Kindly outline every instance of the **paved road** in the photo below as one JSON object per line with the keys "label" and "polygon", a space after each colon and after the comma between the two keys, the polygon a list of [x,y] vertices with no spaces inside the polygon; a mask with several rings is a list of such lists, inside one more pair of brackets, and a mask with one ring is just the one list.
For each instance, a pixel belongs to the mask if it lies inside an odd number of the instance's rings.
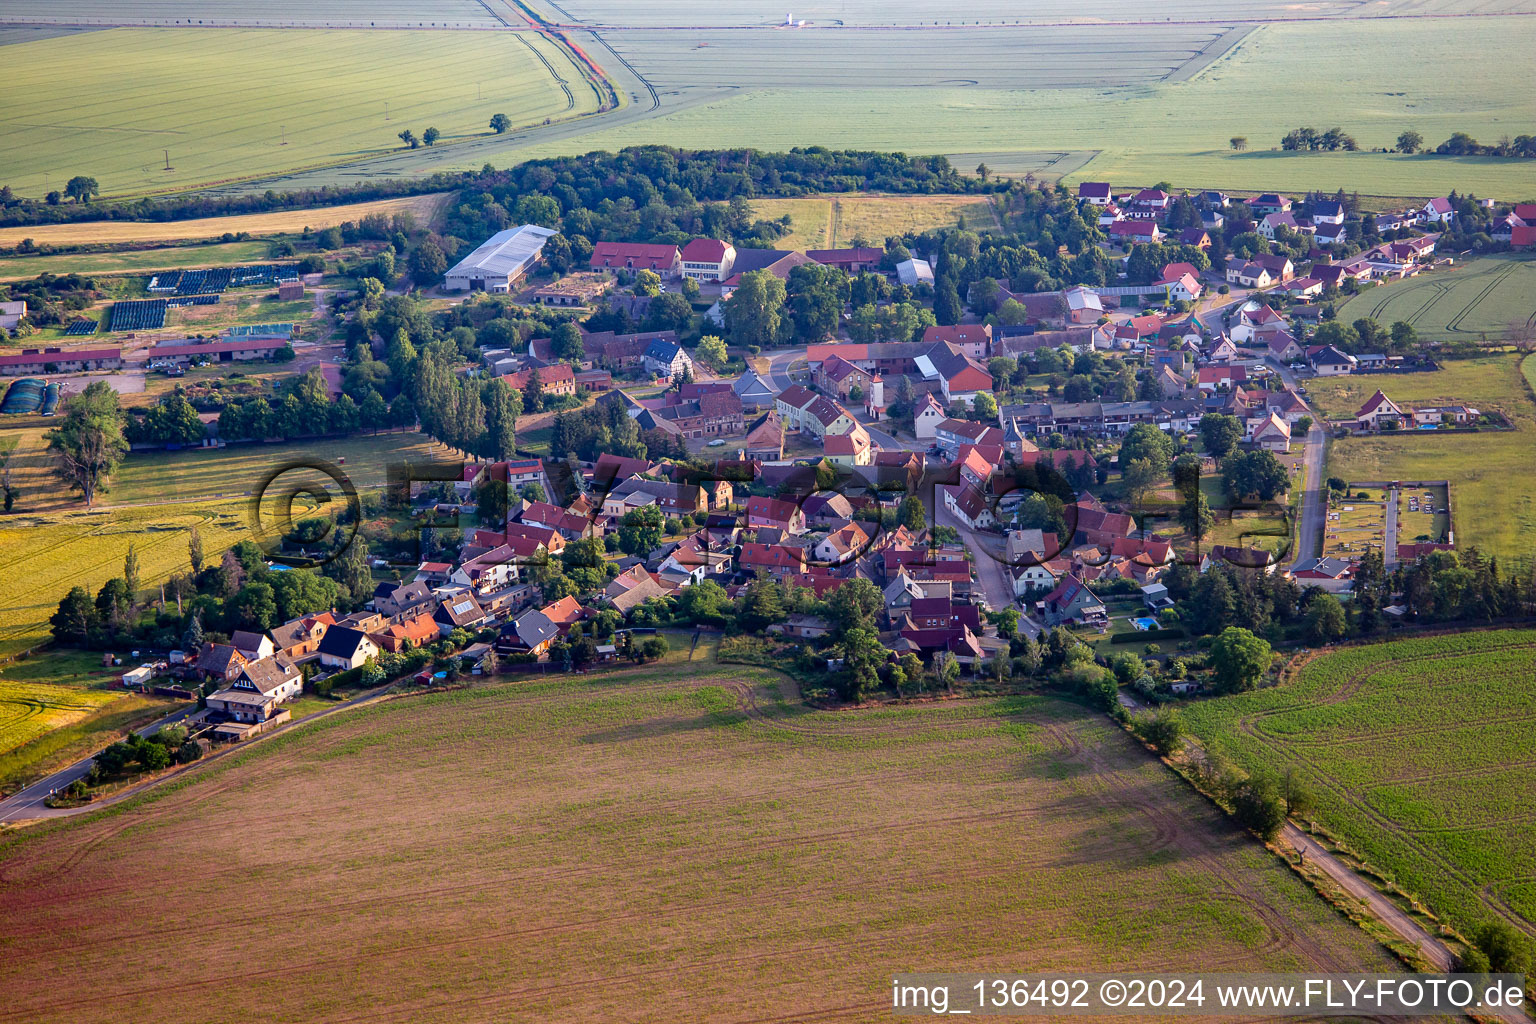
{"label": "paved road", "polygon": [[[47,777],[0,802],[0,822],[63,816],[77,813],[79,809],[48,808],[44,802],[51,794],[68,786],[86,775],[94,762],[94,757],[84,759]],[[146,737],[163,727],[174,724],[196,709],[190,705],[137,730],[138,735]]]}
{"label": "paved road", "polygon": [[1387,490],[1384,529],[1384,546],[1383,557],[1385,570],[1389,572],[1396,568],[1397,564],[1399,488],[1393,487]]}
{"label": "paved road", "polygon": [[998,611],[1014,605],[1014,592],[1012,582],[1006,567],[1000,562],[990,556],[982,543],[968,527],[948,510],[936,492],[933,499],[935,520],[938,525],[951,526],[959,532],[963,544],[972,554],[978,584],[981,588],[986,604],[990,610]]}
{"label": "paved road", "polygon": [[[1306,403],[1313,422],[1305,438],[1303,495],[1300,518],[1296,531],[1294,567],[1321,554],[1318,543],[1323,529],[1327,506],[1327,491],[1324,480],[1327,435],[1323,425],[1325,420],[1305,396],[1301,396]],[[1275,371],[1287,387],[1296,392],[1300,383],[1294,372],[1285,365],[1265,360],[1248,360],[1245,365],[1263,364]]]}

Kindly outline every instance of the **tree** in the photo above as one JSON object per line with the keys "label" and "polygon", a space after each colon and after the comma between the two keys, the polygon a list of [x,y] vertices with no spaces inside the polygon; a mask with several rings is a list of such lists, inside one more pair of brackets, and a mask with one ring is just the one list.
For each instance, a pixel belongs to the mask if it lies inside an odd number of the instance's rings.
{"label": "tree", "polygon": [[[885,662],[888,652],[880,643],[877,634],[873,628],[861,626],[847,630],[839,644],[844,664],[837,681],[839,696],[846,701],[861,702],[878,683],[878,667]],[[838,590],[846,589],[846,585]]]}
{"label": "tree", "polygon": [[1199,428],[1203,444],[1207,452],[1217,459],[1223,459],[1232,453],[1243,436],[1243,425],[1236,417],[1217,413],[1207,413],[1201,417]]}
{"label": "tree", "polygon": [[642,269],[637,272],[632,290],[636,296],[647,297],[654,297],[661,294],[661,279],[657,273],[648,269]]}
{"label": "tree", "polygon": [[1139,507],[1143,505],[1147,493],[1155,487],[1161,476],[1147,458],[1138,458],[1122,464],[1122,482],[1133,505]]}
{"label": "tree", "polygon": [[138,746],[134,756],[146,770],[152,771],[163,769],[171,764],[171,755],[169,750],[160,743],[145,741]]}
{"label": "tree", "polygon": [[513,458],[516,446],[516,422],[521,409],[521,395],[503,379],[497,378],[486,384],[482,401],[485,423],[485,433],[480,455],[498,460]]}
{"label": "tree", "polygon": [[1306,620],[1308,641],[1314,644],[1326,644],[1342,638],[1348,633],[1347,619],[1342,605],[1334,595],[1326,593],[1320,593],[1314,595],[1307,609]]}
{"label": "tree", "polygon": [[1176,448],[1175,442],[1170,434],[1149,423],[1139,423],[1128,431],[1120,449],[1120,461],[1122,465],[1135,460],[1146,460],[1159,480],[1168,473]]}
{"label": "tree", "polygon": [[870,580],[862,578],[854,578],[844,582],[830,592],[826,599],[827,614],[832,626],[834,639],[841,640],[848,634],[856,629],[875,630],[875,618],[884,604],[884,595]]}
{"label": "tree", "polygon": [[1415,154],[1422,149],[1424,140],[1419,132],[1412,130],[1405,130],[1397,137],[1396,148],[1399,153],[1408,154]]}
{"label": "tree", "polygon": [[555,328],[551,335],[551,349],[557,359],[579,362],[585,358],[584,340],[580,328],[573,321],[564,321]]}
{"label": "tree", "polygon": [[428,127],[423,133],[422,138],[422,142],[429,147],[433,146],[440,136],[439,131],[434,127]]}
{"label": "tree", "polygon": [[664,657],[669,651],[669,645],[665,637],[657,635],[649,637],[637,647],[642,660],[658,660]]}
{"label": "tree", "polygon": [[717,370],[722,369],[730,359],[724,342],[719,336],[707,335],[700,338],[695,350],[696,356]]}
{"label": "tree", "polygon": [[1287,768],[1281,777],[1279,784],[1279,793],[1284,804],[1286,815],[1291,818],[1308,815],[1314,806],[1314,796],[1304,777],[1293,766]]}
{"label": "tree", "polygon": [[264,632],[279,621],[274,589],[270,584],[254,580],[239,590],[229,603],[229,611],[234,621],[240,623],[243,628]]}
{"label": "tree", "polygon": [[49,449],[57,458],[56,473],[74,488],[82,491],[87,507],[91,506],[98,490],[102,489],[127,452],[129,446],[123,432],[124,422],[117,394],[105,381],[98,380],[90,384],[81,395],[72,398],[66,403],[63,424],[45,434]]}
{"label": "tree", "polygon": [[189,529],[188,544],[189,561],[195,574],[201,572],[204,560],[204,548],[198,525],[194,525]]}
{"label": "tree", "polygon": [[108,624],[118,624],[126,617],[131,607],[131,598],[126,583],[119,577],[110,579],[100,589],[95,600],[96,611],[99,619]]}
{"label": "tree", "polygon": [[125,557],[123,577],[128,591],[130,602],[138,594],[141,584],[139,559],[134,544],[131,543]]}
{"label": "tree", "polygon": [[388,408],[381,394],[373,388],[369,388],[367,393],[359,408],[359,416],[361,428],[376,432],[389,424]]}
{"label": "tree", "polygon": [[1475,929],[1472,935],[1473,943],[1486,957],[1491,970],[1496,973],[1529,974],[1532,966],[1532,954],[1531,941],[1506,921],[1495,920],[1484,923]]}
{"label": "tree", "polygon": [[660,543],[663,535],[665,517],[663,512],[654,505],[646,505],[629,511],[622,517],[619,534],[621,550],[630,555],[646,555]]}
{"label": "tree", "polygon": [[543,387],[539,371],[536,367],[530,374],[529,378],[522,392],[522,403],[525,410],[532,413],[542,412],[544,403]]}
{"label": "tree", "polygon": [[201,620],[202,616],[201,609],[194,608],[187,628],[182,636],[182,646],[185,651],[192,653],[201,650],[205,640],[204,632]]}
{"label": "tree", "polygon": [[914,532],[924,529],[927,524],[927,507],[918,495],[908,495],[901,503],[898,510],[898,523],[909,530]]}
{"label": "tree", "polygon": [[786,293],[785,283],[767,271],[754,271],[742,275],[739,285],[724,304],[725,323],[733,342],[739,346],[755,345],[761,348],[771,347],[777,340]]}
{"label": "tree", "polygon": [[997,417],[998,413],[997,403],[992,393],[983,391],[976,394],[973,407],[974,411],[985,420],[991,420]]}
{"label": "tree", "polygon": [[1272,452],[1261,450],[1233,454],[1222,463],[1223,487],[1228,497],[1234,501],[1254,496],[1263,501],[1270,501],[1289,489],[1289,476],[1284,467]]}
{"label": "tree", "polygon": [[1285,824],[1285,806],[1273,782],[1266,778],[1248,779],[1238,787],[1232,798],[1234,816],[1239,824],[1253,832],[1266,842],[1273,840]]}
{"label": "tree", "polygon": [[784,620],[788,616],[783,601],[783,587],[772,579],[758,578],[749,583],[743,596],[738,618],[742,627],[749,632],[760,632],[773,624]]}
{"label": "tree", "polygon": [[74,176],[66,183],[64,194],[78,203],[89,204],[93,196],[98,195],[100,190],[97,180],[88,176]]}
{"label": "tree", "polygon": [[1210,660],[1218,685],[1223,692],[1238,692],[1254,689],[1270,667],[1271,655],[1270,644],[1246,629],[1229,625],[1213,642],[1210,652]]}
{"label": "tree", "polygon": [[404,129],[397,135],[408,148],[413,149],[418,148],[419,141],[412,130],[408,129]]}
{"label": "tree", "polygon": [[1138,732],[1145,741],[1162,756],[1173,756],[1180,752],[1185,744],[1186,730],[1180,716],[1171,709],[1160,709],[1137,721]]}
{"label": "tree", "polygon": [[61,600],[55,613],[50,619],[50,629],[55,641],[66,646],[79,646],[84,644],[97,621],[96,609],[84,587],[76,586]]}
{"label": "tree", "polygon": [[990,172],[990,168],[983,162],[978,165],[976,169],[976,173],[982,182],[987,182]]}
{"label": "tree", "polygon": [[434,284],[441,278],[447,268],[446,258],[440,246],[429,237],[412,251],[409,262],[412,276],[417,283],[424,285]]}
{"label": "tree", "polygon": [[959,323],[963,315],[963,309],[955,280],[951,275],[945,274],[940,277],[935,289],[934,315],[938,325],[953,325]]}
{"label": "tree", "polygon": [[513,124],[512,120],[504,113],[496,113],[491,119],[488,126],[497,134],[503,134],[510,130]]}
{"label": "tree", "polygon": [[1246,149],[1248,144],[1248,139],[1244,136],[1234,136],[1229,139],[1229,144],[1232,150],[1237,151],[1242,151]]}

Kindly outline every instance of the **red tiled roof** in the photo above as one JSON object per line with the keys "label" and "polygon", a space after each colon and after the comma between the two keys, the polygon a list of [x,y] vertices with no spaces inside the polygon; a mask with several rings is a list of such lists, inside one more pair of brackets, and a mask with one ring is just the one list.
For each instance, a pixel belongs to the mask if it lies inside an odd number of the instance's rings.
{"label": "red tiled roof", "polygon": [[708,263],[719,263],[724,259],[727,246],[725,242],[716,239],[702,238],[696,238],[689,242],[682,250],[682,257],[685,262]]}

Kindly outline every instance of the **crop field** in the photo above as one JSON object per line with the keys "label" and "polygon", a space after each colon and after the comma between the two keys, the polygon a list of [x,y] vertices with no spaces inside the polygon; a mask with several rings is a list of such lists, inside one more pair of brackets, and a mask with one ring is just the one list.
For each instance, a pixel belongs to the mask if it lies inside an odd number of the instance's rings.
{"label": "crop field", "polygon": [[[1223,35],[1198,54],[1190,26],[1066,26],[1025,30],[854,32],[599,31],[659,93],[657,114],[574,136],[514,143],[517,155],[546,155],[652,142],[694,147],[753,145],[766,150],[813,144],[951,154],[969,172],[981,152],[988,163],[1010,172],[1037,171],[1038,154],[1099,154],[1067,171],[1067,181],[1108,180],[1120,186],[1169,180],[1182,186],[1239,190],[1343,188],[1369,196],[1416,197],[1458,190],[1511,198],[1530,194],[1531,170],[1521,161],[1380,154],[1409,125],[1437,143],[1459,129],[1489,140],[1536,119],[1536,67],[1528,58],[1534,19],[1514,16],[1404,20],[1334,19],[1264,23],[1239,36],[1240,20],[1199,27]],[[1302,122],[1342,126],[1360,141],[1358,153],[1288,153],[1278,150],[1280,137]],[[1022,51],[1002,44],[1016,31],[1078,57],[1050,75],[1055,59],[1024,40]],[[677,5],[646,6],[656,16],[692,25]],[[1446,6],[1379,5],[1380,12],[1444,12]],[[1153,42],[1131,44],[1128,62],[1116,59],[1124,32]],[[1463,74],[1468,52],[1478,52],[1484,74]],[[1243,153],[1229,149],[1233,135],[1250,140]],[[872,66],[886,47],[903,56]],[[1077,9],[1075,17],[1118,14]],[[1011,168],[1007,154],[1031,154]],[[1525,9],[1503,3],[1483,10]]]}
{"label": "crop field", "polygon": [[113,700],[114,694],[101,691],[87,691],[35,683],[14,682],[0,678],[0,758],[55,729],[83,718]]}
{"label": "crop field", "polygon": [[1529,932],[1536,923],[1536,845],[1531,844],[1532,814],[1529,799],[1536,774],[1536,631],[1496,631],[1392,642],[1331,652],[1305,665],[1288,685],[1196,703],[1185,710],[1186,720],[1210,748],[1224,752],[1249,769],[1298,769],[1320,790],[1316,819],[1439,913],[1466,931],[1482,920],[1502,915]]}
{"label": "crop field", "polygon": [[[492,1020],[887,1019],[889,975],[903,969],[971,970],[1000,962],[1170,969],[1196,958],[1207,969],[1395,970],[1385,953],[1098,714],[1032,697],[841,712],[816,712],[798,703],[787,680],[759,669],[667,664],[605,680],[512,683],[388,703],[324,719],[193,774],[192,781],[97,815],[31,830],[0,851],[1,983],[14,1013],[31,1021],[90,1021],[177,1013],[197,1020],[344,1019],[358,1005],[375,1021]],[[153,912],[171,885],[190,906],[240,906],[240,927],[211,929],[193,916],[167,922]],[[89,992],[46,983],[44,967],[64,952],[93,981]],[[225,985],[229,962],[247,963],[261,984]],[[122,957],[124,939],[154,936]]]}
{"label": "crop field", "polygon": [[137,0],[113,5],[109,10],[89,0],[7,0],[4,21],[26,24],[74,24],[231,23],[263,25],[341,26],[399,25],[413,27],[451,26],[469,28],[490,28],[502,24],[486,7],[471,0],[381,0],[320,0],[312,3],[301,0],[279,0],[256,7],[238,0]]}
{"label": "crop field", "polygon": [[1328,475],[1350,480],[1449,480],[1458,546],[1473,546],[1502,558],[1529,558],[1536,549],[1536,415],[1517,355],[1494,355],[1475,359],[1447,361],[1442,369],[1431,373],[1320,378],[1308,382],[1309,396],[1328,417],[1351,416],[1378,387],[1400,405],[1462,402],[1480,409],[1498,408],[1511,418],[1515,430],[1440,435],[1414,431],[1333,441],[1329,454]]}
{"label": "crop field", "polygon": [[1511,326],[1536,323],[1536,260],[1512,255],[1474,257],[1451,268],[1439,269],[1413,278],[1371,288],[1345,302],[1338,310],[1339,319],[1349,322],[1362,317],[1372,317],[1385,326],[1400,320],[1410,322],[1419,336],[1430,339],[1499,342]]}
{"label": "crop field", "polygon": [[[117,29],[22,44],[5,49],[9,102],[0,129],[7,180],[21,194],[41,194],[46,184],[57,189],[70,174],[89,173],[109,196],[210,184],[302,167],[336,163],[401,148],[397,132],[437,127],[442,145],[488,133],[491,115],[506,111],[521,126],[595,109],[596,96],[552,43],[533,33]],[[473,76],[445,72],[449,68],[474,68]]]}
{"label": "crop field", "polygon": [[[6,228],[0,228],[0,245],[13,247],[24,238],[30,238],[39,244],[63,245],[150,242],[178,242],[220,238],[225,233],[244,233],[260,236],[301,232],[307,229],[322,229],[376,214],[391,217],[400,214],[412,216],[422,227],[432,225],[453,193],[433,193],[426,195],[389,199],[319,208],[161,222],[102,221]],[[95,259],[96,254],[70,257],[76,259]]]}
{"label": "crop field", "polygon": [[753,217],[775,219],[788,214],[792,219],[793,233],[775,243],[781,247],[799,250],[850,246],[858,238],[878,248],[888,236],[962,224],[974,231],[994,230],[998,226],[995,212],[988,200],[965,196],[898,196],[854,195],[850,196],[752,200]]}

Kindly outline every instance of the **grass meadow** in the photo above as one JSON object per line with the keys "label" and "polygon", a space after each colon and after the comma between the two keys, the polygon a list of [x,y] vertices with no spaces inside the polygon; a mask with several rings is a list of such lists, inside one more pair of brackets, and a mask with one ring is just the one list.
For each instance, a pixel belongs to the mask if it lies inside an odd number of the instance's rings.
{"label": "grass meadow", "polygon": [[[829,712],[806,708],[785,678],[757,668],[669,663],[606,678],[529,680],[385,703],[304,725],[107,812],[34,828],[0,849],[1,985],[27,1020],[84,1022],[176,1012],[201,1020],[341,1019],[360,1004],[375,1021],[777,1019],[884,1020],[890,976],[897,971],[986,969],[1002,961],[1044,969],[1173,969],[1197,959],[1205,969],[1394,970],[1388,955],[1100,715],[1036,696]],[[171,884],[191,906],[240,906],[239,928],[209,928],[193,915],[169,922],[154,912]],[[44,967],[64,952],[94,980],[89,992],[46,983]],[[257,985],[221,983],[230,961],[248,963]]]}
{"label": "grass meadow", "polygon": [[1420,337],[1438,340],[1498,341],[1513,324],[1526,325],[1536,320],[1536,259],[1506,254],[1471,258],[1451,268],[1437,269],[1418,277],[1371,288],[1345,302],[1338,310],[1338,317],[1348,323],[1367,316],[1386,326],[1401,320],[1411,323]]}
{"label": "grass meadow", "polygon": [[1497,557],[1530,559],[1536,546],[1536,410],[1531,393],[1518,356],[1506,354],[1445,362],[1443,369],[1427,373],[1319,378],[1308,382],[1309,396],[1329,418],[1351,416],[1378,387],[1400,405],[1462,402],[1483,410],[1499,409],[1516,425],[1514,431],[1444,434],[1403,431],[1395,434],[1334,440],[1329,453],[1328,474],[1350,481],[1416,480],[1448,480],[1457,546],[1473,545]]}
{"label": "grass meadow", "polygon": [[1536,631],[1493,631],[1346,648],[1311,660],[1283,686],[1195,703],[1184,710],[1186,720],[1209,748],[1225,753],[1250,770],[1280,771],[1294,767],[1318,789],[1316,820],[1465,932],[1485,919],[1503,915],[1527,931],[1536,923],[1536,847],[1531,844],[1532,813],[1529,804],[1536,762]]}
{"label": "grass meadow", "polygon": [[[7,183],[23,194],[38,195],[75,174],[91,174],[109,197],[207,185],[299,168],[338,163],[401,148],[397,132],[437,127],[443,145],[487,133],[491,115],[504,111],[520,126],[595,110],[596,96],[557,48],[537,34],[233,29],[120,29],[6,46],[7,122],[0,126],[0,145],[6,152]],[[166,149],[173,170],[164,171]]]}
{"label": "grass meadow", "polygon": [[753,217],[775,219],[788,214],[792,219],[793,232],[775,244],[797,250],[848,247],[857,238],[879,248],[888,236],[961,225],[979,232],[999,227],[995,211],[988,200],[964,196],[889,196],[856,194],[847,196],[752,200]]}

